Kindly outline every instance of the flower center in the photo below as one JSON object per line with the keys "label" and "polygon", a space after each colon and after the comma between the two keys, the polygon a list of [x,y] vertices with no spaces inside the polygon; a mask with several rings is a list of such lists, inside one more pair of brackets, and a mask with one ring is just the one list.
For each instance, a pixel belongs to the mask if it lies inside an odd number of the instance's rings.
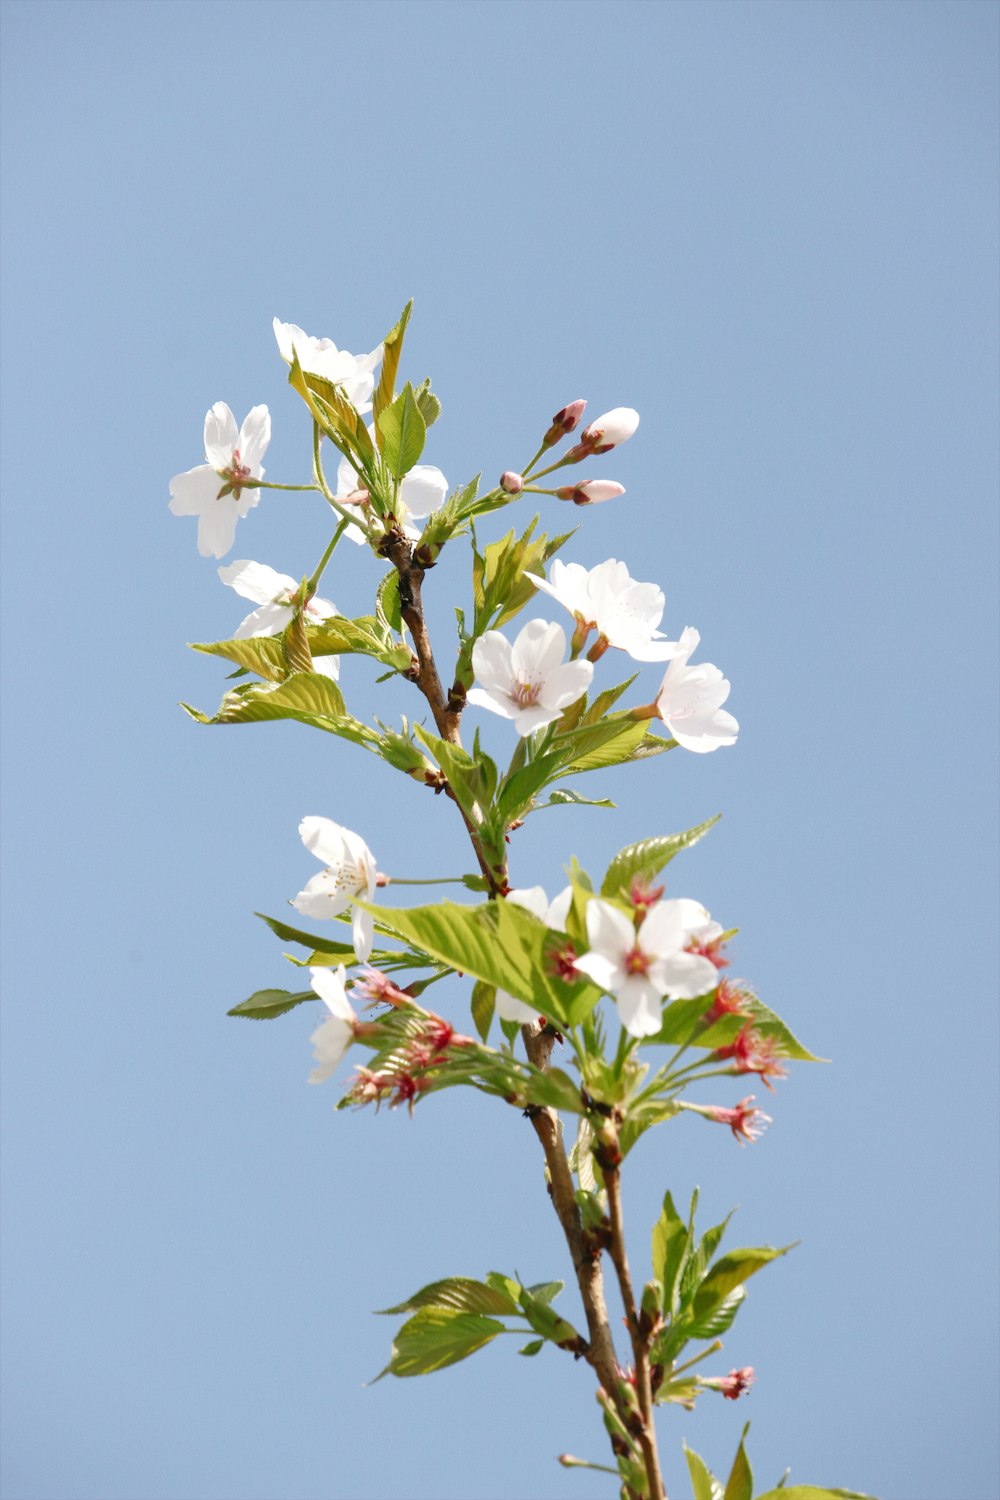
{"label": "flower center", "polygon": [[542,686],[542,682],[528,682],[517,680],[512,683],[510,691],[511,700],[521,708],[527,707],[537,702]]}
{"label": "flower center", "polygon": [[647,974],[650,964],[650,957],[636,945],[625,955],[625,967],[628,974]]}
{"label": "flower center", "polygon": [[216,498],[221,499],[231,494],[239,501],[243,482],[251,477],[251,470],[249,466],[243,464],[240,449],[233,449],[230,466],[224,470],[217,471],[224,482]]}

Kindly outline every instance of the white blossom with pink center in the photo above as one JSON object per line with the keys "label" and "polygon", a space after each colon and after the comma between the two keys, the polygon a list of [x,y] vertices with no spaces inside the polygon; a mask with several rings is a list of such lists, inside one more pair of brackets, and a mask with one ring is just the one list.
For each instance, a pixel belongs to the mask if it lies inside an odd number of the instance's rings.
{"label": "white blossom with pink center", "polygon": [[[326,867],[311,879],[291,903],[301,914],[317,919],[332,919],[347,910],[359,896],[370,901],[376,888],[377,870],[374,855],[360,836],[325,817],[308,815],[299,825],[299,833],[305,845]],[[374,920],[371,913],[355,906],[353,913],[352,937],[356,958],[366,963],[371,954],[374,934]]]}
{"label": "white blossom with pink center", "polygon": [[536,620],[525,624],[512,644],[500,631],[489,630],[473,646],[472,664],[479,686],[470,689],[467,696],[469,702],[513,721],[518,734],[523,737],[558,718],[562,711],[586,692],[593,678],[593,665],[586,661],[564,662],[567,638],[557,623]]}
{"label": "white blossom with pink center", "polygon": [[682,649],[680,643],[667,640],[658,628],[665,606],[665,595],[656,585],[632,580],[625,563],[610,559],[589,570],[576,563],[552,562],[548,580],[532,573],[526,574],[539,589],[552,596],[572,614],[579,625],[596,630],[607,645],[625,651],[635,660],[645,662],[670,660]]}
{"label": "white blossom with pink center", "polygon": [[169,510],[177,516],[198,516],[198,550],[202,556],[222,557],[233,547],[237,523],[259,502],[259,488],[246,486],[246,480],[260,480],[265,472],[261,460],[270,440],[271,430],[267,405],[254,406],[238,430],[234,414],[225,402],[216,402],[206,415],[204,427],[205,463],[171,478]]}
{"label": "white blossom with pink center", "polygon": [[661,1028],[663,998],[688,999],[711,993],[718,983],[717,969],[707,958],[684,951],[692,933],[711,920],[703,905],[688,899],[663,900],[650,907],[638,928],[621,910],[598,897],[587,903],[586,916],[589,951],[575,960],[576,968],[614,997],[622,1024],[629,1033],[638,1037],[653,1035]]}
{"label": "white blossom with pink center", "polygon": [[[443,504],[448,492],[448,480],[437,466],[416,464],[401,480],[397,499],[397,517],[406,536],[411,540],[419,540],[420,529],[412,525],[413,521],[424,520]],[[363,483],[348,458],[341,456],[337,470],[335,498],[344,503],[361,491]],[[367,540],[361,525],[351,524],[343,534],[356,543],[362,544]],[[374,441],[374,428],[370,427],[369,432]]]}
{"label": "white blossom with pink center", "polygon": [[695,753],[707,753],[735,743],[739,726],[735,718],[721,707],[730,694],[730,684],[716,666],[708,663],[688,666],[689,658],[700,643],[700,635],[693,627],[686,627],[682,633],[677,652],[669,666],[656,699],[656,711],[679,745]]}

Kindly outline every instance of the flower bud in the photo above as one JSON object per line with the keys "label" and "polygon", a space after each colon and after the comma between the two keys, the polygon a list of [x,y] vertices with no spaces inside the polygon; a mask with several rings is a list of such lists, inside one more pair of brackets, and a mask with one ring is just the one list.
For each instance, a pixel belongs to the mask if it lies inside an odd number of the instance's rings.
{"label": "flower bud", "polygon": [[499,483],[500,488],[510,495],[515,496],[520,494],[524,487],[524,480],[521,474],[514,471],[506,471],[501,475]]}
{"label": "flower bud", "polygon": [[595,453],[603,453],[624,442],[633,436],[639,424],[639,415],[634,409],[622,407],[605,413],[587,426],[581,435],[580,443]]}
{"label": "flower bud", "polygon": [[578,399],[561,408],[552,419],[552,423],[543,440],[543,447],[549,447],[556,443],[565,435],[573,431],[578,424],[587,403],[582,399]]}
{"label": "flower bud", "polygon": [[613,481],[587,480],[576,486],[565,486],[554,491],[559,499],[571,500],[578,505],[594,504],[618,497],[625,493],[625,487]]}

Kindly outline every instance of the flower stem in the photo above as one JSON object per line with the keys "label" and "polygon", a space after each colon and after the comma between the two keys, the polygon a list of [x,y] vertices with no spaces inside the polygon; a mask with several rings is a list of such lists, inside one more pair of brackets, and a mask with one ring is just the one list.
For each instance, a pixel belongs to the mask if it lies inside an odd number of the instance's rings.
{"label": "flower stem", "polygon": [[332,538],[315,570],[308,580],[308,587],[311,592],[315,592],[321,577],[333,553],[349,522],[345,517],[339,523]]}
{"label": "flower stem", "polygon": [[273,482],[259,480],[244,484],[244,488],[264,488],[274,490],[293,492],[316,491],[320,488],[316,483],[300,485]]}
{"label": "flower stem", "polygon": [[434,885],[448,883],[464,883],[463,877],[447,877],[412,879],[392,876],[387,879],[387,884],[414,886]]}
{"label": "flower stem", "polygon": [[321,464],[320,451],[322,435],[318,423],[313,422],[313,459],[316,484],[329,504],[340,516],[345,524],[356,523],[362,530],[366,529],[364,521],[361,517],[351,514],[332,493],[326,480]]}

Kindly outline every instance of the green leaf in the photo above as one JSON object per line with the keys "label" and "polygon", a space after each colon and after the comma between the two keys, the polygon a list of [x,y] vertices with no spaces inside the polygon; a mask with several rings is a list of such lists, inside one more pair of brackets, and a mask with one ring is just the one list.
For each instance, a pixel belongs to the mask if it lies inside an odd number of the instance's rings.
{"label": "green leaf", "polygon": [[746,1296],[746,1292],[744,1286],[737,1286],[702,1318],[686,1322],[684,1326],[685,1337],[689,1340],[711,1340],[725,1332],[730,1328]]}
{"label": "green leaf", "polygon": [[267,680],[279,682],[289,675],[281,637],[252,637],[254,638],[204,643],[191,643],[191,649],[206,654],[213,654],[238,664],[245,671],[250,671]]}
{"label": "green leaf", "polygon": [[404,308],[400,318],[384,339],[380,378],[373,397],[373,412],[379,449],[383,446],[377,420],[382,412],[392,404],[395,390],[395,379],[401,357],[404,335],[412,309],[413,303],[411,298]]}
{"label": "green leaf", "polygon": [[401,1303],[378,1311],[384,1315],[393,1315],[428,1307],[446,1308],[454,1311],[500,1315],[516,1315],[519,1309],[517,1300],[503,1288],[464,1277],[450,1277],[431,1283]]}
{"label": "green leaf", "polygon": [[646,839],[623,848],[613,859],[602,882],[601,895],[612,898],[619,896],[628,897],[633,881],[650,882],[678,852],[698,842],[719,820],[720,814],[682,833],[668,836]]}
{"label": "green leaf", "polygon": [[477,980],[473,989],[471,1004],[472,1017],[478,1033],[484,1043],[488,1041],[489,1032],[495,1010],[495,1002],[496,990],[494,986],[489,985]]}
{"label": "green leaf", "polygon": [[312,990],[301,992],[290,992],[273,989],[269,989],[256,992],[247,999],[230,1009],[227,1014],[231,1016],[240,1016],[252,1019],[270,1019],[285,1013],[303,1002],[317,999],[316,993]]}
{"label": "green leaf", "polygon": [[675,1314],[679,1301],[678,1290],[680,1277],[689,1243],[689,1231],[676,1210],[669,1190],[665,1195],[660,1216],[653,1230],[652,1261],[655,1278],[662,1283],[664,1297],[663,1306],[668,1315]]}
{"label": "green leaf", "polygon": [[441,403],[437,396],[430,389],[431,382],[429,378],[425,378],[414,392],[416,402],[425,423],[428,428],[437,420],[441,412]]}
{"label": "green leaf", "polygon": [[354,949],[350,942],[345,943],[335,939],[325,939],[289,925],[279,919],[272,918],[262,913],[255,913],[275,934],[281,941],[292,942],[316,951],[341,957],[349,954],[354,962]]}
{"label": "green leaf", "polygon": [[341,389],[322,377],[302,370],[297,353],[293,348],[293,357],[288,379],[290,384],[302,397],[315,421],[322,431],[342,451],[348,450],[359,459],[363,466],[374,457],[374,448],[364,420],[344,395]]}
{"label": "green leaf", "polygon": [[692,1484],[693,1500],[722,1500],[722,1487],[698,1454],[688,1448],[685,1442],[683,1448]]}
{"label": "green leaf", "polygon": [[544,1346],[546,1340],[543,1338],[539,1338],[528,1343],[517,1351],[519,1355],[531,1357],[538,1354]]}
{"label": "green leaf", "polygon": [[377,428],[382,439],[382,451],[384,460],[391,473],[398,479],[403,478],[420,458],[426,439],[426,425],[416,401],[412,387],[408,382],[400,395],[382,412],[377,421]]}
{"label": "green leaf", "polygon": [[648,721],[635,721],[626,715],[619,718],[605,720],[603,725],[596,725],[574,733],[588,733],[600,739],[592,749],[584,750],[561,769],[558,775],[566,776],[644,759],[674,747],[676,741],[663,739],[650,729]]}
{"label": "green leaf", "polygon": [[549,1283],[532,1289],[522,1288],[519,1299],[524,1314],[534,1331],[561,1348],[577,1351],[582,1350],[583,1340],[574,1328],[550,1307],[549,1302],[556,1292],[551,1290],[553,1284],[558,1290],[562,1290],[562,1283]]}
{"label": "green leaf", "polygon": [[504,1325],[491,1318],[429,1305],[421,1309],[399,1329],[393,1342],[390,1362],[376,1379],[390,1373],[401,1378],[426,1374],[463,1360],[490,1342],[504,1330]]}
{"label": "green leaf", "polygon": [[741,1438],[735,1459],[724,1489],[723,1500],[753,1500],[753,1480],[752,1471],[745,1450],[744,1443],[748,1427],[746,1427]]}
{"label": "green leaf", "polygon": [[569,985],[548,972],[550,950],[559,943],[552,932],[529,913],[505,900],[468,907],[445,901],[432,906],[397,909],[359,903],[373,912],[378,930],[387,930],[449,967],[502,989],[531,1005],[557,1024],[573,1025],[597,1003],[601,992],[587,981]]}
{"label": "green leaf", "polygon": [[461,747],[444,740],[418,725],[414,731],[434,756],[445,776],[458,804],[470,819],[480,823],[482,814],[491,803],[496,784],[496,766],[486,755],[474,757]]}
{"label": "green leaf", "polygon": [[609,799],[589,799],[571,789],[555,789],[550,795],[546,803],[542,804],[537,810],[541,810],[541,807],[551,807],[561,805],[586,806],[615,809],[616,804]]}
{"label": "green leaf", "polygon": [[380,624],[376,618],[368,616],[353,620],[334,615],[310,630],[309,641],[313,654],[365,654],[398,671],[407,671],[413,661],[409,648],[393,641],[388,629]]}
{"label": "green leaf", "polygon": [[378,613],[387,626],[398,633],[402,630],[402,620],[399,590],[399,574],[393,568],[383,579],[379,586],[377,596],[377,609]]}
{"label": "green leaf", "polygon": [[735,1287],[739,1286],[770,1262],[784,1255],[794,1247],[794,1243],[781,1248],[759,1247],[736,1249],[719,1258],[702,1281],[694,1297],[692,1305],[692,1316],[695,1322],[699,1321],[720,1304]]}
{"label": "green leaf", "polygon": [[873,1496],[840,1488],[818,1487],[806,1484],[774,1488],[759,1496],[756,1500],[874,1500]]}

